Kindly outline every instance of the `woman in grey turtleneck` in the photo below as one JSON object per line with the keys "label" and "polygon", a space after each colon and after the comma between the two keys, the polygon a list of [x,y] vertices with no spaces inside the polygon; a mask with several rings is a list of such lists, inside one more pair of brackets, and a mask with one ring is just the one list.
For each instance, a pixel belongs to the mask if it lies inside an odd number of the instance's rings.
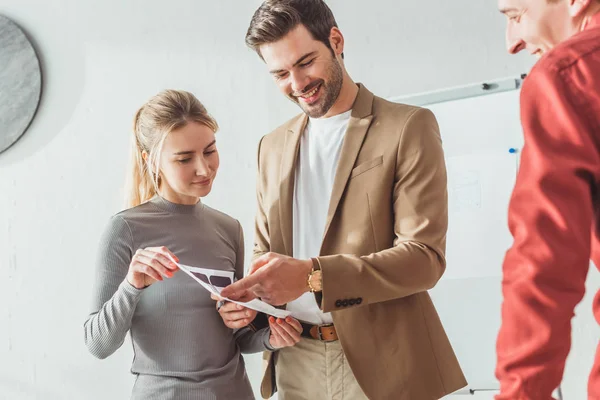
{"label": "woman in grey turtleneck", "polygon": [[[234,331],[225,326],[209,293],[183,272],[179,271],[172,259],[190,266],[230,271],[239,279],[243,277],[244,253],[242,228],[237,220],[203,204],[200,199],[209,193],[219,165],[219,158],[215,143],[216,122],[197,99],[188,92],[169,90],[160,93],[139,109],[135,117],[129,208],[113,216],[102,237],[96,267],[97,272],[91,312],[85,324],[85,341],[91,353],[99,358],[106,358],[120,348],[129,330],[135,355],[131,371],[137,376],[131,398],[149,400],[239,400],[254,399],[241,353],[253,353],[295,344],[300,337],[298,322],[285,323],[286,331],[266,329],[255,331],[250,327]],[[253,311],[245,310],[252,319]]]}

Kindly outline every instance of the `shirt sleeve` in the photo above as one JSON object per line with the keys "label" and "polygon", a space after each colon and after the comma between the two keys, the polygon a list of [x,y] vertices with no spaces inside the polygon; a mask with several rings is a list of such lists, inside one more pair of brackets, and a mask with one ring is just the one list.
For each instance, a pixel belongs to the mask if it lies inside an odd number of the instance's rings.
{"label": "shirt sleeve", "polygon": [[509,227],[515,241],[504,259],[502,291],[504,298],[502,308],[502,323],[497,342],[497,365],[496,374],[501,384],[501,394],[496,399],[550,399],[552,393],[560,384],[571,341],[571,322],[575,307],[583,298],[590,261],[592,221],[594,217],[593,195],[598,177],[598,145],[594,136],[585,89],[574,82],[567,72],[536,70],[526,79],[521,95],[521,116],[525,140],[520,169],[509,207]]}

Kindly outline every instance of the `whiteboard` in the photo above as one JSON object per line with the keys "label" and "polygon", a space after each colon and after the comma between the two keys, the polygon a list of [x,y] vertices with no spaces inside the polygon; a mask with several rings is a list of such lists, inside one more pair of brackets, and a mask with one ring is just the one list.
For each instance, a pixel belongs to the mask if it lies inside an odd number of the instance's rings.
{"label": "whiteboard", "polygon": [[494,372],[496,361],[495,343],[501,320],[501,279],[503,258],[512,241],[507,222],[508,204],[517,174],[519,151],[523,145],[522,131],[519,116],[519,89],[509,91],[426,105],[434,113],[440,126],[448,173],[449,219],[447,242],[447,269],[441,280],[430,293],[469,384],[463,391],[495,390],[499,388]]}

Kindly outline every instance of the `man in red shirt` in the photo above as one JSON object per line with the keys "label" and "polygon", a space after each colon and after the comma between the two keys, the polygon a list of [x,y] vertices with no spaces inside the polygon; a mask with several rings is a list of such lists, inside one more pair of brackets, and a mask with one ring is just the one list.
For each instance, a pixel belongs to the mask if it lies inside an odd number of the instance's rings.
{"label": "man in red shirt", "polygon": [[[547,400],[561,383],[566,358],[570,350],[571,322],[575,307],[583,298],[590,257],[600,268],[600,0],[499,0],[500,9],[508,19],[506,34],[509,53],[525,50],[541,58],[525,80],[521,95],[521,118],[525,140],[520,170],[510,204],[509,225],[515,242],[504,259],[502,323],[497,343],[498,362],[496,372],[502,390],[496,400],[517,399]],[[600,400],[600,351],[589,378],[588,399]],[[600,322],[600,293],[596,294],[593,305],[596,320]]]}

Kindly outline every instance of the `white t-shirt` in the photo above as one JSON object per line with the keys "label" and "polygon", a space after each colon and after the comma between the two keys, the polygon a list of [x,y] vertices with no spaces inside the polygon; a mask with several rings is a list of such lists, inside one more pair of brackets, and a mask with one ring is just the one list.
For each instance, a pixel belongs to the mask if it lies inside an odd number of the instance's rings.
{"label": "white t-shirt", "polygon": [[[299,259],[308,259],[319,256],[333,185],[346,131],[352,110],[329,118],[315,119],[309,119],[301,140],[296,169],[293,205],[293,257]],[[332,323],[331,313],[324,313],[320,310],[312,293],[307,293],[287,305],[288,310],[298,312],[311,317],[310,322]]]}

